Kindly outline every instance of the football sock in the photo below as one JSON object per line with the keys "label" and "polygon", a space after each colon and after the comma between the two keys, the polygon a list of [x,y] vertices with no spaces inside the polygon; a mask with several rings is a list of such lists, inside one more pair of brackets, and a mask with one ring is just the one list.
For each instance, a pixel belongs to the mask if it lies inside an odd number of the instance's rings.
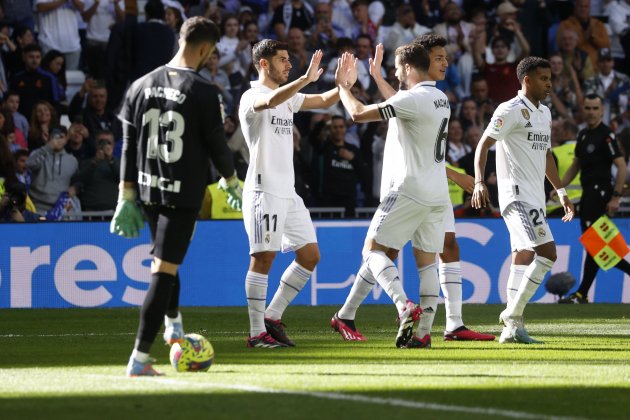
{"label": "football sock", "polygon": [[457,262],[443,263],[439,263],[439,275],[440,285],[444,298],[446,317],[446,330],[451,332],[464,325],[462,318],[462,273],[461,264],[458,260]]}
{"label": "football sock", "polygon": [[159,330],[161,327],[175,282],[175,276],[165,273],[159,272],[152,274],[152,279],[144,301],[141,310],[139,327],[137,332],[135,349],[148,354]]}
{"label": "football sock", "polygon": [[183,324],[182,319],[181,313],[177,312],[175,317],[171,317],[168,313],[165,315],[164,320],[165,327],[172,327],[174,323],[178,323]]}
{"label": "football sock", "polygon": [[423,311],[418,324],[417,332],[417,336],[421,338],[430,333],[437,308],[438,299],[439,297],[440,285],[436,263],[423,267],[419,268],[418,271],[420,278],[420,306]]}
{"label": "football sock", "polygon": [[386,255],[383,251],[370,251],[366,254],[365,263],[383,289],[392,300],[396,306],[399,314],[406,309],[407,296],[400,281],[398,269],[390,259]]}
{"label": "football sock", "polygon": [[356,316],[356,312],[359,306],[365,299],[376,283],[376,280],[364,262],[358,272],[350,292],[344,304],[337,314],[339,318],[346,320],[354,320]]}
{"label": "football sock", "polygon": [[267,293],[268,275],[254,272],[248,271],[246,276],[245,287],[250,325],[250,336],[254,337],[266,331],[264,324],[264,317]]}
{"label": "football sock", "polygon": [[524,273],[528,266],[526,265],[516,265],[512,264],[510,267],[510,273],[508,278],[506,291],[507,301],[508,306],[513,300],[515,296],[519,289]]}
{"label": "football sock", "polygon": [[178,272],[175,276],[175,282],[171,293],[171,297],[167,309],[166,315],[171,318],[176,318],[179,313],[178,309],[179,305],[180,287],[180,278]]}
{"label": "football sock", "polygon": [[141,363],[145,363],[149,361],[150,358],[149,353],[142,352],[137,350],[138,349],[134,349],[132,352],[131,357],[132,358]]}
{"label": "football sock", "polygon": [[297,295],[308,281],[312,273],[303,267],[294,260],[286,269],[281,277],[279,286],[274,296],[265,313],[265,317],[275,320],[280,320],[284,311],[290,303]]}
{"label": "football sock", "polygon": [[551,270],[554,262],[546,258],[537,255],[532,262],[527,268],[523,276],[523,280],[520,285],[517,293],[512,302],[508,305],[507,314],[512,317],[518,316],[522,316],[525,307],[538,288],[540,284],[543,280],[547,272]]}

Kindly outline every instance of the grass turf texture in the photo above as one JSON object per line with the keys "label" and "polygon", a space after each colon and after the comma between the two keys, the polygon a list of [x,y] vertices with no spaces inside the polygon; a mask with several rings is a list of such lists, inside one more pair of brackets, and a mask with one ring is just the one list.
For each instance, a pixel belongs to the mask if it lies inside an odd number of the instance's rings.
{"label": "grass turf texture", "polygon": [[[215,363],[207,373],[177,373],[168,365],[168,350],[159,336],[151,354],[159,360],[156,366],[169,376],[158,378],[125,378],[124,369],[133,344],[139,310],[133,309],[0,310],[0,418],[5,419],[34,419],[189,418],[196,415],[214,419],[275,418],[325,419],[330,418],[392,418],[415,415],[433,418],[546,418],[554,416],[569,418],[627,418],[630,389],[630,324],[628,305],[530,305],[527,309],[527,326],[532,336],[545,341],[544,345],[501,345],[495,342],[443,342],[442,335],[444,323],[443,306],[439,308],[432,333],[433,349],[395,349],[394,306],[366,305],[359,310],[357,324],[369,341],[363,343],[343,342],[338,334],[332,334],[328,323],[337,307],[290,306],[285,315],[289,335],[298,343],[295,349],[246,349],[247,308],[183,308],[185,331],[201,333],[211,340],[216,352]],[[469,327],[499,335],[499,305],[464,305],[464,315]]]}

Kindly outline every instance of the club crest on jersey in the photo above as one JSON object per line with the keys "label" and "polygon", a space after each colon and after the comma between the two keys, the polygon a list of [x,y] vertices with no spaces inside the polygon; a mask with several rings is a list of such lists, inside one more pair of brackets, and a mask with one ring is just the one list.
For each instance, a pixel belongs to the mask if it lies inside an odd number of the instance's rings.
{"label": "club crest on jersey", "polygon": [[545,237],[546,235],[546,231],[543,227],[539,228],[538,232],[538,236],[541,237]]}
{"label": "club crest on jersey", "polygon": [[526,109],[521,109],[521,112],[523,116],[526,120],[528,120],[530,119],[530,115],[528,110]]}
{"label": "club crest on jersey", "polygon": [[500,117],[494,117],[491,124],[492,124],[492,126],[495,130],[499,130],[502,128],[503,124],[503,119]]}
{"label": "club crest on jersey", "polygon": [[271,235],[268,231],[265,236],[265,243],[269,244],[271,240]]}

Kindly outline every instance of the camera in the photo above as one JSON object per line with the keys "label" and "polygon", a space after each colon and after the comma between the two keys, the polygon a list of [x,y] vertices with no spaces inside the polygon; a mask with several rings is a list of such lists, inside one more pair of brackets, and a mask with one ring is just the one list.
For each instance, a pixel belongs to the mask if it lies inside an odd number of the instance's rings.
{"label": "camera", "polygon": [[2,198],[0,206],[0,220],[9,221],[14,211],[22,213],[25,209],[27,196],[26,187],[21,184],[16,184],[8,186],[4,197]]}

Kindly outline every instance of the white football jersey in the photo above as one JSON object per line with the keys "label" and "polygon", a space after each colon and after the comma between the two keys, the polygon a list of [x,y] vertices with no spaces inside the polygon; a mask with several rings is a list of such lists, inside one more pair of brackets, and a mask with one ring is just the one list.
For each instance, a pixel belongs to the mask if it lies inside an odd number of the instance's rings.
{"label": "white football jersey", "polygon": [[421,204],[430,206],[450,204],[445,165],[445,152],[448,123],[451,112],[449,102],[445,94],[435,87],[435,82],[420,82],[409,90],[400,91],[385,101],[381,108],[381,116],[385,119],[389,118],[389,126],[385,145],[381,186],[381,200],[391,191],[397,191]]}
{"label": "white football jersey", "polygon": [[550,147],[551,125],[551,113],[547,106],[540,104],[537,109],[519,89],[517,96],[511,100],[503,103],[496,109],[491,121],[483,134],[497,140],[496,159],[499,200],[501,212],[513,201],[521,201],[539,208],[545,209],[545,197],[544,184],[547,152]]}
{"label": "white football jersey", "polygon": [[239,112],[239,117],[243,133],[250,152],[250,161],[244,185],[244,191],[263,191],[279,197],[289,198],[295,196],[293,158],[293,114],[299,111],[305,98],[304,94],[297,94],[285,102],[271,109],[266,109],[258,112],[254,111],[254,104],[257,97],[267,94],[273,90],[254,80],[251,88],[244,93],[241,98]]}

